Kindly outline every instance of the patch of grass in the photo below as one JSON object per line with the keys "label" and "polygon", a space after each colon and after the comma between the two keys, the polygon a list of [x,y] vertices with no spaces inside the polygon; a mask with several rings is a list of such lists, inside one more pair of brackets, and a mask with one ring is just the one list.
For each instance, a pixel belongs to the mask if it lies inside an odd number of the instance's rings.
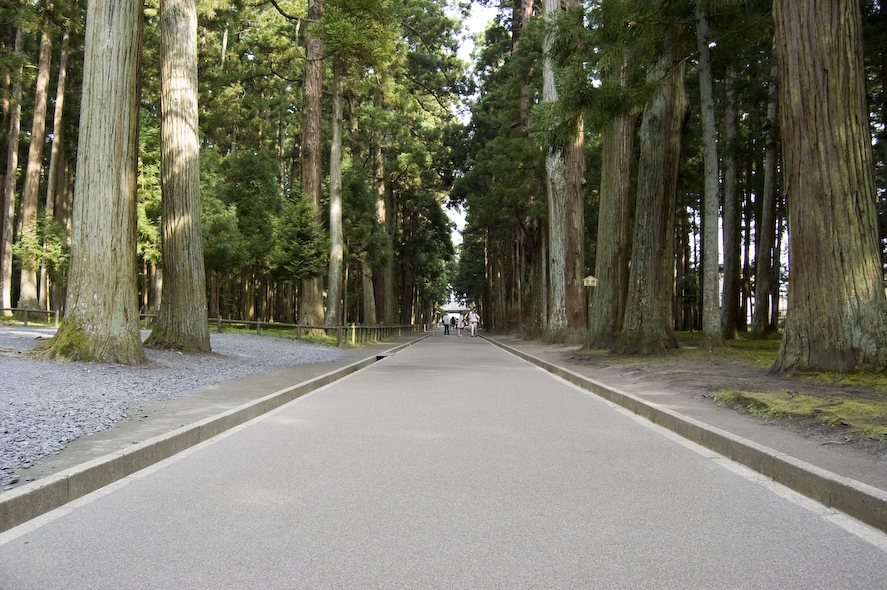
{"label": "patch of grass", "polygon": [[763,393],[757,392],[741,392],[729,390],[722,390],[712,394],[715,399],[732,406],[746,409],[755,415],[770,416],[793,419],[811,419],[831,427],[846,427],[856,436],[887,442],[887,400],[834,396],[825,398],[792,391],[785,391]]}

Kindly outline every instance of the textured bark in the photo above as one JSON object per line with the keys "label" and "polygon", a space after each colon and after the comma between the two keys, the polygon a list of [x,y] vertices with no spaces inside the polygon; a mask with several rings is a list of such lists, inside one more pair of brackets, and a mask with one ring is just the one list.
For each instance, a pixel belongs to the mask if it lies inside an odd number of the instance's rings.
{"label": "textured bark", "polygon": [[[314,207],[317,213],[315,224],[321,225],[322,169],[322,120],[323,46],[322,33],[319,22],[323,15],[324,0],[309,0],[307,17],[311,23],[306,29],[305,43],[306,47],[306,58],[303,87],[303,120],[301,158],[302,194]],[[323,325],[324,318],[323,299],[323,277],[312,277],[301,280],[299,323],[314,326]]]}
{"label": "textured bark", "polygon": [[709,28],[707,10],[704,3],[699,3],[697,9],[697,48],[699,55],[700,98],[704,154],[703,258],[702,289],[703,293],[702,326],[704,343],[708,347],[717,347],[723,345],[719,296],[719,178],[717,144],[717,132],[715,120],[711,58],[709,46]]}
{"label": "textured bark", "polygon": [[589,331],[586,347],[596,349],[610,349],[615,345],[624,316],[628,275],[631,178],[631,164],[633,159],[634,115],[625,115],[614,120],[604,131],[597,247],[595,269],[598,285],[592,289],[590,310]]}
{"label": "textured bark", "polygon": [[621,331],[613,350],[620,354],[658,354],[677,347],[673,323],[674,268],[674,211],[682,126],[687,106],[684,84],[685,61],[676,57],[674,42],[681,30],[673,25],[667,32],[661,54],[648,70],[648,82],[658,84],[655,93],[645,108],[640,133],[640,155],[638,174],[636,213],[626,310]]}
{"label": "textured bark", "polygon": [[779,97],[790,242],[789,247],[789,304],[783,341],[773,370],[812,369],[847,371],[858,368],[881,371],[887,368],[887,308],[877,238],[874,178],[862,52],[860,4],[841,0],[778,0],[774,3],[777,55],[780,76]]}
{"label": "textured bark", "polygon": [[206,352],[210,350],[204,261],[200,214],[199,157],[197,86],[197,12],[195,0],[162,0],[160,7],[161,81],[161,127],[162,253],[164,276],[158,319],[146,344],[153,348],[175,349],[185,352]]}
{"label": "textured bark", "polygon": [[778,105],[777,101],[776,66],[774,62],[771,72],[768,103],[764,168],[764,185],[762,195],[761,216],[756,225],[756,235],[757,239],[756,250],[754,310],[751,333],[754,338],[763,338],[775,331],[776,326],[770,323],[770,298],[774,288],[772,279],[774,265],[778,266],[778,260],[774,256],[774,250],[776,227],[776,184],[777,162],[777,140],[776,136]]}
{"label": "textured bark", "polygon": [[330,152],[330,250],[327,311],[325,321],[327,326],[338,326],[342,321],[341,308],[344,252],[342,222],[343,208],[342,167],[343,161],[342,148],[343,114],[343,86],[342,79],[345,67],[344,62],[340,59],[336,59],[334,66],[333,98],[332,107],[332,138]]}
{"label": "textured bark", "polygon": [[[46,115],[48,99],[48,86],[52,53],[52,43],[50,31],[53,21],[54,6],[52,0],[45,3],[35,91],[35,99],[27,164],[21,200],[21,233],[18,240],[37,246],[37,218],[39,203],[39,188],[42,169],[42,156],[45,137]],[[21,270],[18,308],[40,309],[37,279],[39,263],[35,258],[37,253],[33,252],[23,263]]]}
{"label": "textured bark", "polygon": [[725,120],[724,181],[724,274],[721,299],[723,339],[732,340],[737,338],[737,328],[739,312],[741,244],[741,220],[739,204],[740,195],[738,191],[736,158],[735,154],[738,131],[738,122],[735,92],[735,61],[731,60],[727,65],[727,78],[725,86]]}
{"label": "textured bark", "polygon": [[373,274],[371,265],[365,257],[361,259],[361,282],[362,286],[364,311],[363,324],[368,325],[376,325],[376,309],[373,285]]}
{"label": "textured bark", "polygon": [[136,173],[138,142],[139,66],[141,39],[142,2],[135,0],[118,0],[113,3],[90,0],[87,9],[82,99],[69,285],[64,322],[56,336],[41,349],[46,356],[76,360],[134,364],[143,362],[144,354],[139,331],[138,302],[136,274]]}
{"label": "textured bark", "polygon": [[[556,334],[564,331],[567,327],[566,294],[567,220],[567,180],[565,159],[562,150],[549,147],[546,159],[546,183],[548,202],[548,247],[549,262],[548,285],[549,297],[546,329],[549,333]],[[542,101],[547,102],[558,102],[558,95],[550,54],[552,42],[551,38],[546,38],[544,43],[543,84]],[[560,0],[544,0],[544,16],[547,20],[554,21],[561,11]]]}
{"label": "textured bark", "polygon": [[[3,189],[3,225],[0,229],[0,310],[12,308],[12,274],[13,258],[12,254],[15,208],[15,191],[18,163],[18,156],[20,132],[21,98],[22,91],[20,82],[21,66],[19,66],[18,76],[12,85],[7,152],[7,172]],[[22,54],[23,34],[20,28],[16,30],[14,45],[14,53],[20,59]]]}
{"label": "textured bark", "polygon": [[[375,278],[375,293],[376,323],[392,325],[396,322],[396,298],[394,292],[394,266],[395,262],[393,250],[395,221],[392,200],[386,179],[385,152],[382,143],[382,139],[378,138],[373,148],[373,175],[374,189],[376,196],[376,205],[377,221],[385,230],[385,248],[387,256],[384,267],[377,274]],[[377,108],[388,108],[381,89],[377,89],[374,98],[374,103]],[[381,75],[377,75],[380,88],[382,84]]]}

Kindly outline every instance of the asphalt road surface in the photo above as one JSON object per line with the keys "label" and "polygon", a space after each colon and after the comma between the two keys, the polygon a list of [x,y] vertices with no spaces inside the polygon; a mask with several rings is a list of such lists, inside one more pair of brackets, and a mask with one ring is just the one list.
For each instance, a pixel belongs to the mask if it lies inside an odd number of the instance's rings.
{"label": "asphalt road surface", "polygon": [[434,337],[240,427],[50,513],[0,535],[0,589],[107,588],[510,589],[663,588],[883,588],[887,582],[887,536],[825,508],[570,385],[477,338]]}

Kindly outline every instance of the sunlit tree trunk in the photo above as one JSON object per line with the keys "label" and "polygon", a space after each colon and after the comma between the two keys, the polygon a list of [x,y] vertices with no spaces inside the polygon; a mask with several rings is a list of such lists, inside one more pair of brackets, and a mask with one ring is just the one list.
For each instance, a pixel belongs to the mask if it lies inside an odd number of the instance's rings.
{"label": "sunlit tree trunk", "polygon": [[[21,101],[22,89],[20,79],[22,69],[20,64],[17,75],[12,85],[7,152],[7,171],[3,191],[3,225],[0,229],[0,310],[12,308],[13,304],[12,300],[13,260],[12,252],[14,227],[15,205],[15,191],[17,176],[20,129]],[[22,28],[17,28],[14,44],[14,51],[16,58],[20,60],[22,55],[23,35]]]}
{"label": "sunlit tree trunk", "polygon": [[89,0],[87,7],[83,80],[71,260],[65,318],[56,336],[41,349],[46,356],[78,360],[134,364],[144,362],[144,353],[139,331],[139,311],[136,275],[136,173],[138,142],[139,66],[141,43],[142,2],[135,0],[118,0],[112,3]]}
{"label": "sunlit tree trunk", "polygon": [[48,86],[52,53],[52,41],[50,31],[53,21],[54,6],[52,0],[48,0],[44,7],[43,25],[41,35],[35,94],[35,99],[28,157],[21,201],[21,234],[18,240],[25,246],[24,250],[27,254],[21,268],[18,307],[33,309],[39,309],[39,299],[37,277],[39,266],[39,250],[41,246],[38,242],[37,221],[39,202],[39,191],[42,168],[42,158],[45,135],[46,117],[48,98]]}
{"label": "sunlit tree trunk", "polygon": [[160,11],[161,73],[162,258],[164,279],[158,319],[146,344],[150,347],[172,349],[188,352],[206,352],[210,350],[206,285],[200,215],[199,153],[197,87],[197,10],[195,0],[161,0]]}
{"label": "sunlit tree trunk", "polygon": [[342,293],[344,252],[342,222],[343,210],[342,166],[343,162],[342,146],[343,114],[342,96],[343,92],[342,78],[344,73],[345,65],[341,59],[336,59],[334,65],[332,128],[332,138],[330,152],[330,252],[326,322],[326,326],[336,326],[342,323],[341,305]]}
{"label": "sunlit tree trunk", "polygon": [[782,135],[789,228],[789,304],[783,340],[773,370],[806,369],[848,371],[857,367],[880,372],[887,368],[887,303],[877,241],[874,174],[862,52],[860,4],[841,0],[775,0],[774,5],[779,82],[779,109]]}
{"label": "sunlit tree trunk", "polygon": [[[65,93],[67,78],[67,63],[69,52],[70,33],[66,25],[63,32],[60,54],[53,122],[53,132],[47,183],[45,207],[47,221],[55,218],[56,195],[64,190],[59,181],[63,174],[64,160],[64,113]],[[52,308],[49,274],[43,266],[40,284],[40,300],[48,310]]]}
{"label": "sunlit tree trunk", "polygon": [[[567,328],[565,265],[567,254],[567,221],[566,216],[567,202],[567,172],[563,151],[556,147],[549,147],[546,159],[546,183],[548,202],[548,258],[549,264],[548,283],[549,299],[548,297],[547,331],[555,334],[563,331]],[[543,45],[543,83],[542,100],[549,103],[558,102],[558,95],[552,63],[552,38],[547,36]],[[550,21],[556,20],[561,12],[560,0],[544,0],[544,17]]]}
{"label": "sunlit tree trunk", "polygon": [[[304,71],[303,92],[302,166],[302,194],[314,208],[316,215],[315,222],[319,227],[321,223],[322,169],[322,102],[323,80],[323,40],[319,22],[323,15],[324,0],[308,0],[308,19],[311,24],[307,27],[305,36],[306,58]],[[304,325],[321,326],[324,320],[323,297],[323,277],[312,277],[301,280],[299,323]]]}

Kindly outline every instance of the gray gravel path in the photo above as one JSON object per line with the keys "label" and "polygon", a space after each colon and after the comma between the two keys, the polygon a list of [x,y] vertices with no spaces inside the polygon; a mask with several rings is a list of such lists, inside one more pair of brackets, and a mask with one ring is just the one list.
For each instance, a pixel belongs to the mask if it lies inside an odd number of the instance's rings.
{"label": "gray gravel path", "polygon": [[302,364],[332,361],[341,357],[344,353],[336,348],[280,338],[239,333],[211,334],[213,354],[185,355],[176,352],[147,350],[148,363],[142,367],[85,363],[63,363],[30,358],[22,354],[53,335],[54,329],[0,326],[0,486],[7,486],[18,479],[17,471],[31,466],[43,457],[59,453],[71,441],[109,428],[127,416],[127,409],[136,404],[182,397],[216,383]]}

